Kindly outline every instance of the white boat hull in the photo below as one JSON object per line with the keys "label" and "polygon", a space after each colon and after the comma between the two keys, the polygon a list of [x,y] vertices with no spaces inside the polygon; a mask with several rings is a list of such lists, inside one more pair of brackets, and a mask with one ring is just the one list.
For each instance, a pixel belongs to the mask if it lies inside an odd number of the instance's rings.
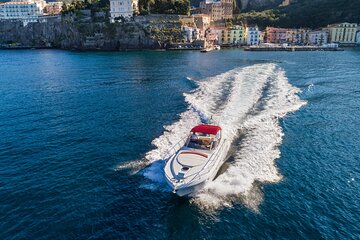
{"label": "white boat hull", "polygon": [[[188,153],[190,149],[181,149],[169,159],[165,166],[165,174],[167,182],[172,189],[174,193],[181,197],[186,196],[193,195],[200,190],[201,190],[206,183],[213,180],[216,176],[220,168],[226,160],[227,155],[230,147],[230,142],[224,141],[219,148],[212,153],[209,157],[207,161],[202,165],[195,165],[189,168],[189,164],[181,162],[181,157],[180,157],[182,153]],[[191,168],[187,173],[183,174],[182,169]],[[189,158],[193,157],[195,161],[196,160],[201,160],[201,157],[195,156],[196,157],[190,156]],[[195,152],[192,154],[200,154]]]}

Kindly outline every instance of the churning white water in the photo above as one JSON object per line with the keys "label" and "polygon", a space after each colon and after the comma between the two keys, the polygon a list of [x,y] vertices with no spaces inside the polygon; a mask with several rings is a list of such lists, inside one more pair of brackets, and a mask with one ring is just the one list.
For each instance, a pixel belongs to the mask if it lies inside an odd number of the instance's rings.
{"label": "churning white water", "polygon": [[180,120],[166,127],[164,133],[152,142],[155,148],[147,153],[146,157],[152,164],[141,173],[152,182],[144,184],[145,188],[167,191],[163,170],[162,157],[165,152],[188,134],[191,128],[204,120],[212,118],[214,122],[223,128],[223,137],[233,142],[230,161],[226,163],[227,167],[214,181],[209,183],[191,199],[193,203],[208,209],[214,209],[225,206],[231,206],[234,202],[241,201],[248,206],[255,209],[261,201],[261,195],[256,183],[273,183],[281,180],[281,176],[275,165],[275,161],[280,155],[279,146],[282,141],[282,130],[278,119],[284,117],[287,113],[295,111],[305,104],[296,94],[299,90],[289,83],[284,71],[275,64],[267,63],[241,68],[237,68],[216,76],[196,82],[199,87],[192,92],[183,94],[189,105],[188,110],[180,114]]}

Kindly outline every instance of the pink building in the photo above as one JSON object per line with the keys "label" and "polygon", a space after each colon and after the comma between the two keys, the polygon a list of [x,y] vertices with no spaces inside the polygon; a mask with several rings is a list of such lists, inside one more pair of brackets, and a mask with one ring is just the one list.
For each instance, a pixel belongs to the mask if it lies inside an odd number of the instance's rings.
{"label": "pink building", "polygon": [[57,15],[61,13],[63,5],[63,2],[48,2],[44,9],[44,13],[48,15]]}
{"label": "pink building", "polygon": [[215,44],[219,45],[220,44],[221,36],[222,32],[226,29],[223,27],[213,27],[206,30],[206,41],[211,44]]}
{"label": "pink building", "polygon": [[265,31],[266,31],[265,36],[267,44],[268,43],[286,43],[287,41],[287,33],[289,30],[290,29],[282,28],[267,27]]}

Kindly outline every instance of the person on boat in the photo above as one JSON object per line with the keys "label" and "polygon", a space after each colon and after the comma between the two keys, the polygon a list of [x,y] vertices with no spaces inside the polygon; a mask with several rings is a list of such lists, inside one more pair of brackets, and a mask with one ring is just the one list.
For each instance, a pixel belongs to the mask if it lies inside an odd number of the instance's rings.
{"label": "person on boat", "polygon": [[190,138],[190,140],[188,144],[188,147],[191,148],[207,150],[210,150],[212,142],[212,138],[211,137],[206,135],[204,136],[198,136],[197,134],[193,133]]}

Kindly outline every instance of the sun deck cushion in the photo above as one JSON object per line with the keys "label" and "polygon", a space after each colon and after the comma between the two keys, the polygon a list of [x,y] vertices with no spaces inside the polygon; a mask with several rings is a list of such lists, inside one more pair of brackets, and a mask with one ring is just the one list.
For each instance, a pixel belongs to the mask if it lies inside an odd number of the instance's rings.
{"label": "sun deck cushion", "polygon": [[178,163],[184,166],[192,167],[197,166],[204,164],[204,162],[206,162],[208,155],[204,153],[188,151],[184,151],[180,153],[177,158]]}

